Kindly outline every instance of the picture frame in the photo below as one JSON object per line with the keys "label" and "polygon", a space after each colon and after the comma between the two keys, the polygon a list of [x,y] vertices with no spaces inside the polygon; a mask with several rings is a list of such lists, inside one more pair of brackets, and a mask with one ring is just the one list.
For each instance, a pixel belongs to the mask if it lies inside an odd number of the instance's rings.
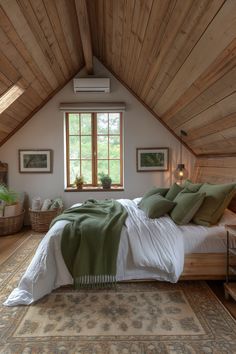
{"label": "picture frame", "polygon": [[3,185],[8,186],[8,164],[6,163],[2,163],[0,160],[0,184],[5,184]]}
{"label": "picture frame", "polygon": [[164,171],[168,171],[169,169],[169,148],[163,147],[159,147],[157,148],[137,148],[136,151],[136,160],[137,172],[145,172]]}
{"label": "picture frame", "polygon": [[52,173],[52,150],[48,149],[22,149],[24,150],[19,150],[19,172],[22,173]]}

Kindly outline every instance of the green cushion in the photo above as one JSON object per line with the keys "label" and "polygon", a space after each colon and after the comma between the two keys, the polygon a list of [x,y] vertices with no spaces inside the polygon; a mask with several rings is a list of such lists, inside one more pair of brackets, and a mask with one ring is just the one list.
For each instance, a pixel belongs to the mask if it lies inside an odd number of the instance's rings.
{"label": "green cushion", "polygon": [[200,225],[209,226],[216,224],[219,220],[235,194],[236,183],[231,184],[227,184],[213,185],[206,183],[201,186],[198,192],[206,193],[205,199],[201,207],[193,218],[193,222]]}
{"label": "green cushion", "polygon": [[198,193],[189,192],[188,188],[183,190],[183,191],[178,194],[174,200],[177,204],[176,206],[172,211],[170,215],[174,222],[177,224],[181,225],[188,224],[192,219],[200,207],[204,199],[205,195],[205,193]]}
{"label": "green cushion", "polygon": [[170,188],[155,187],[153,188],[147,192],[145,193],[143,197],[139,203],[139,206],[141,206],[144,200],[150,196],[155,194],[159,194],[163,196],[164,197],[167,193],[169,189]]}
{"label": "green cushion", "polygon": [[166,195],[165,196],[166,199],[173,201],[178,194],[179,193],[183,190],[183,187],[175,183],[170,187],[170,188]]}
{"label": "green cushion", "polygon": [[156,218],[160,217],[169,212],[175,207],[176,203],[172,201],[168,200],[159,194],[154,194],[144,199],[143,204],[138,206],[145,212],[145,214],[150,218]]}
{"label": "green cushion", "polygon": [[188,188],[188,190],[192,192],[196,192],[199,191],[199,190],[203,184],[204,183],[193,183],[191,180],[187,179],[184,183],[184,187],[187,188]]}

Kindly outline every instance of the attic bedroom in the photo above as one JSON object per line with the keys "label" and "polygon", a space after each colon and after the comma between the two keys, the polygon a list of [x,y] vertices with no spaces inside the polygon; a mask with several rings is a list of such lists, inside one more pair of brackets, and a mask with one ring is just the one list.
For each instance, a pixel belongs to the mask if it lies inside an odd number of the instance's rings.
{"label": "attic bedroom", "polygon": [[236,353],[236,55],[236,0],[0,0],[0,353],[7,354],[29,353],[134,354]]}

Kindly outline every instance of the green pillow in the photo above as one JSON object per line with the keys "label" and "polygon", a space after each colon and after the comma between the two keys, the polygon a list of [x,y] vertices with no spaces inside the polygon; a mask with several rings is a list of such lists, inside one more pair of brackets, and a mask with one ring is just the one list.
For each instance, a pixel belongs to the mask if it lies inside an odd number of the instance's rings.
{"label": "green pillow", "polygon": [[144,199],[143,203],[139,206],[145,213],[149,218],[156,218],[160,217],[169,212],[175,207],[176,203],[172,201],[168,200],[159,194],[154,194]]}
{"label": "green pillow", "polygon": [[188,188],[188,190],[192,192],[196,192],[199,191],[199,190],[203,184],[204,183],[192,183],[192,181],[188,179],[187,179],[184,184],[184,187],[187,188]]}
{"label": "green pillow", "polygon": [[200,225],[209,226],[216,224],[219,220],[235,194],[236,183],[231,184],[227,184],[213,185],[206,183],[201,186],[198,192],[206,193],[205,199],[201,207],[193,218],[193,222]]}
{"label": "green pillow", "polygon": [[204,199],[205,195],[205,193],[198,193],[189,192],[188,188],[183,190],[183,191],[178,194],[174,200],[177,204],[176,206],[172,211],[170,215],[174,222],[177,224],[181,225],[188,224],[192,219],[200,207]]}
{"label": "green pillow", "polygon": [[155,187],[153,188],[147,192],[145,193],[143,197],[139,203],[139,206],[141,206],[143,201],[150,196],[155,194],[159,194],[163,196],[164,197],[167,193],[169,189],[170,188]]}
{"label": "green pillow", "polygon": [[183,187],[175,183],[174,183],[169,190],[165,196],[166,199],[173,201],[178,194],[183,190]]}

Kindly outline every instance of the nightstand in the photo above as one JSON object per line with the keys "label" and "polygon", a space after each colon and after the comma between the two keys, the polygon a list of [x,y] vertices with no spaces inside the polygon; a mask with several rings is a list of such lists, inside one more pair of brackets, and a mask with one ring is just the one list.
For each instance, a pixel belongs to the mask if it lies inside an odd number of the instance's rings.
{"label": "nightstand", "polygon": [[233,237],[236,241],[236,225],[225,225],[225,227],[227,234],[227,253],[226,274],[226,283],[224,284],[225,294],[225,298],[228,299],[230,294],[230,296],[236,301],[236,281],[234,281],[233,282],[233,278],[236,280],[236,247],[230,247],[230,242]]}

